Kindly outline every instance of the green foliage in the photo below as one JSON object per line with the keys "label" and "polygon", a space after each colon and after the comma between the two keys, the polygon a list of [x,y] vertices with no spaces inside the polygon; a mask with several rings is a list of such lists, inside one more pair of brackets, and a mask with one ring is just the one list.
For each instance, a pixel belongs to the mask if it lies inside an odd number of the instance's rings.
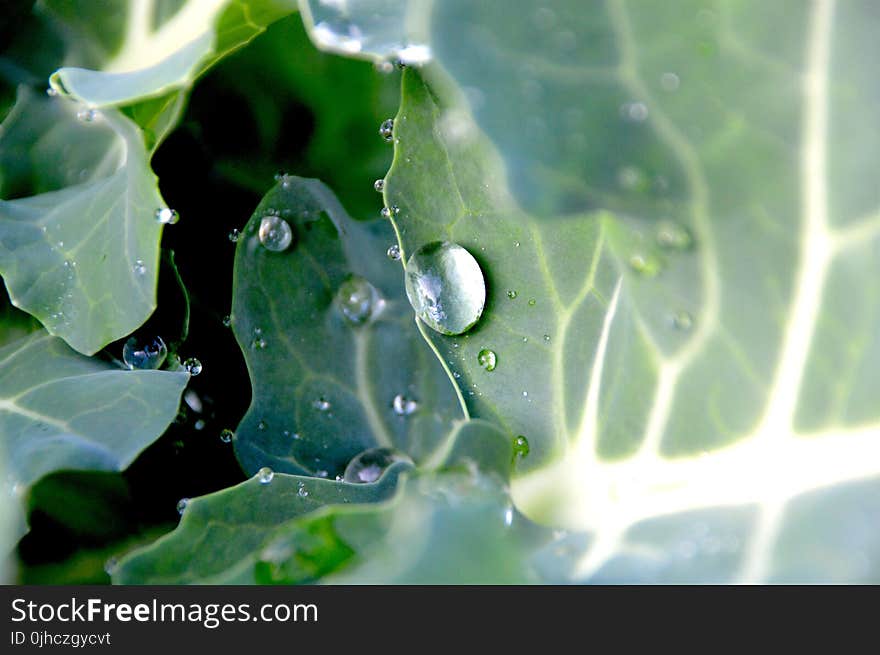
{"label": "green foliage", "polygon": [[[232,386],[245,403],[247,367],[251,404],[234,428],[234,456],[250,480],[198,487],[175,530],[126,556],[112,574],[119,583],[632,582],[871,582],[880,576],[877,367],[880,363],[877,292],[880,193],[874,179],[880,143],[875,124],[878,19],[868,0],[759,3],[745,0],[644,3],[622,0],[553,3],[386,0],[340,3],[300,0],[301,18],[282,0],[133,3],[121,0],[98,12],[86,3],[45,0],[31,13],[15,5],[22,28],[3,53],[1,108],[11,107],[0,131],[0,267],[10,299],[0,316],[0,413],[7,477],[33,489],[30,507],[87,543],[63,565],[35,570],[32,579],[94,579],[94,561],[153,534],[165,514],[125,534],[103,534],[83,515],[67,516],[58,498],[68,490],[97,516],[109,516],[134,474],[73,484],[60,469],[120,470],[156,439],[180,450],[195,440],[167,431],[188,376],[180,371],[120,371],[100,350],[115,340],[154,326],[161,239],[174,246],[194,313],[219,323],[231,297],[231,325],[241,371],[207,389]],[[479,263],[486,294],[481,318],[462,334],[442,334],[412,315],[404,284],[414,285],[412,254],[437,241],[458,243]],[[448,298],[483,302],[478,275],[448,275],[425,265],[420,312],[441,328]],[[200,149],[210,161],[207,189],[180,171],[160,189],[153,170],[174,138],[189,138],[168,157]],[[199,223],[193,248],[182,247],[152,217],[174,195]],[[231,293],[219,284],[218,226],[238,226]],[[351,472],[375,447],[394,448],[396,461],[359,484]],[[197,87],[187,120],[181,118],[189,92],[204,70],[278,21]],[[194,384],[186,403],[202,424],[213,419],[210,394]],[[401,84],[394,124],[375,130],[390,114],[386,92]],[[23,42],[38,33],[53,46],[32,54]],[[300,20],[317,48],[368,63],[328,57],[308,45]],[[221,301],[197,284],[217,276]],[[86,358],[11,308],[22,309]],[[57,98],[36,92],[48,75]]]}

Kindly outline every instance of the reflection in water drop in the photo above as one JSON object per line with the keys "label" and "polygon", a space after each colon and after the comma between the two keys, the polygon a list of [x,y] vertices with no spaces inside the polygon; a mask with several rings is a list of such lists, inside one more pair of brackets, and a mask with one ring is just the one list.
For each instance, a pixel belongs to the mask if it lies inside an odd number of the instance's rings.
{"label": "reflection in water drop", "polygon": [[427,325],[441,334],[454,335],[464,333],[478,321],[485,305],[486,291],[483,275],[478,263],[466,249],[456,243],[436,241],[422,246],[410,258],[406,266],[405,286],[408,298],[418,317]]}
{"label": "reflection in water drop", "polygon": [[388,258],[394,261],[398,261],[401,257],[401,253],[400,248],[397,244],[393,244],[387,250],[386,254]]}
{"label": "reflection in water drop", "polygon": [[222,430],[220,434],[220,440],[224,443],[229,443],[233,440],[234,436],[234,432],[230,429],[227,428]]}
{"label": "reflection in water drop", "polygon": [[262,218],[259,229],[259,239],[262,245],[268,250],[274,252],[279,252],[288,248],[293,240],[293,233],[289,224],[279,216],[275,215],[267,215]]}
{"label": "reflection in water drop", "polygon": [[399,416],[408,416],[414,413],[418,407],[417,401],[402,394],[397,394],[392,401],[392,410]]}
{"label": "reflection in water drop", "polygon": [[495,352],[489,349],[482,349],[478,354],[478,362],[482,368],[489,372],[494,371],[497,363],[497,357]]}
{"label": "reflection in water drop", "polygon": [[381,447],[368,450],[361,453],[351,460],[344,471],[343,480],[349,483],[372,483],[379,479],[384,471],[395,462],[403,461],[411,462],[409,457],[390,448]]}
{"label": "reflection in water drop", "polygon": [[166,207],[156,209],[154,214],[156,221],[162,224],[176,224],[179,220],[179,214],[176,210]]}
{"label": "reflection in water drop", "polygon": [[181,498],[178,502],[176,507],[178,514],[183,515],[189,502],[189,498]]}
{"label": "reflection in water drop", "polygon": [[183,364],[185,370],[192,376],[196,376],[200,374],[202,370],[202,365],[200,361],[196,358],[188,358]]}
{"label": "reflection in water drop", "polygon": [[389,118],[384,121],[380,126],[379,131],[380,137],[381,135],[386,142],[391,142],[393,138],[393,129],[394,123],[393,119]]}
{"label": "reflection in water drop", "polygon": [[383,302],[379,293],[372,284],[360,276],[352,275],[341,284],[337,292],[336,299],[337,305],[347,322],[353,325],[361,325],[369,321],[381,306]]}
{"label": "reflection in water drop", "polygon": [[164,362],[167,355],[167,348],[162,339],[158,336],[144,343],[140,343],[135,337],[129,338],[124,345],[122,355],[124,363],[131,369],[158,369]]}
{"label": "reflection in water drop", "polygon": [[269,484],[273,480],[274,476],[274,471],[269,467],[262,467],[257,473],[257,478],[260,484]]}

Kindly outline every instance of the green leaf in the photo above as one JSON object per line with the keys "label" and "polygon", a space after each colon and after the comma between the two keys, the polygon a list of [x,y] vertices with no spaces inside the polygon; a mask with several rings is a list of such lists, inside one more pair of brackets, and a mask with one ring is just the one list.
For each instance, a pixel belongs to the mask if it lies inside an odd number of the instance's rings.
{"label": "green leaf", "polygon": [[[112,12],[94,3],[83,3],[75,17],[91,43],[110,37],[115,41],[107,44],[94,59],[99,70],[75,67],[62,67],[50,77],[52,89],[95,107],[118,106],[148,97],[164,95],[173,89],[189,87],[198,75],[222,57],[246,43],[273,21],[294,10],[295,2],[282,0],[212,0],[208,2],[189,1],[176,4],[172,11],[151,13],[153,3],[140,3],[129,0],[115,0]],[[105,34],[94,30],[96,21],[113,19]],[[61,3],[49,2],[50,13],[64,7]],[[62,16],[70,21],[73,17],[66,13]]]}
{"label": "green leaf", "polygon": [[3,124],[0,139],[0,162],[15,158],[21,168],[15,178],[7,178],[3,195],[29,193],[29,197],[0,201],[0,270],[13,304],[37,317],[50,333],[64,338],[73,348],[89,355],[141,325],[155,308],[155,289],[162,225],[156,221],[155,211],[163,206],[138,127],[116,110],[106,110],[89,122],[78,120],[76,105],[57,99],[41,98],[21,86],[17,105]]}
{"label": "green leaf", "polygon": [[540,562],[530,563],[531,553],[549,541],[546,533],[514,513],[504,486],[510,454],[508,437],[486,422],[473,421],[456,425],[447,442],[449,448],[432,472],[408,473],[398,483],[398,477],[411,467],[395,462],[375,484],[353,484],[276,473],[268,484],[259,484],[259,476],[232,488],[188,502],[178,529],[155,543],[126,557],[113,574],[115,584],[238,583],[381,583],[535,582]]}
{"label": "green leaf", "polygon": [[[535,520],[583,532],[585,545],[567,573],[577,580],[864,581],[879,579],[880,543],[864,526],[876,512],[880,402],[873,376],[880,359],[876,288],[880,198],[870,177],[878,146],[869,109],[877,98],[863,54],[876,51],[876,20],[866,4],[817,2],[790,11],[780,5],[710,4],[647,7],[618,0],[601,5],[563,4],[539,15],[468,3],[442,3],[433,16],[431,48],[463,92],[434,67],[405,74],[402,107],[395,121],[396,160],[386,183],[386,203],[401,207],[395,221],[405,254],[440,238],[468,247],[483,268],[490,293],[482,321],[463,338],[424,332],[464,391],[477,384],[482,394],[462,397],[471,416],[493,420],[531,443],[512,486],[517,506]],[[477,353],[486,348],[497,352],[497,368],[490,373],[480,366]]]}
{"label": "green leaf", "polygon": [[[410,455],[419,464],[435,455],[461,410],[444,372],[418,334],[400,285],[396,264],[385,256],[395,236],[388,222],[358,223],[350,219],[333,194],[320,181],[286,176],[266,194],[243,231],[237,245],[234,274],[232,326],[247,363],[253,390],[251,406],[236,430],[235,449],[243,468],[251,474],[264,465],[281,472],[335,477],[356,454],[373,447],[393,447]],[[339,289],[354,277],[378,295],[365,306],[370,316],[360,325],[344,316]],[[265,216],[280,216],[292,231],[292,245],[275,253],[260,244],[259,229]]]}
{"label": "green leaf", "polygon": [[[156,542],[125,557],[111,575],[115,584],[221,584],[254,583],[263,553],[277,536],[292,532],[297,535],[310,534],[321,542],[319,530],[310,533],[310,526],[301,527],[300,517],[313,513],[328,514],[326,507],[337,513],[357,511],[356,505],[384,501],[394,493],[400,473],[410,468],[405,462],[392,465],[375,483],[356,485],[315,478],[275,473],[269,483],[262,483],[258,475],[236,486],[199,498],[189,500],[178,528]],[[346,547],[334,539],[324,539],[324,545],[335,551]]]}
{"label": "green leaf", "polygon": [[73,351],[60,340],[39,331],[0,348],[0,431],[3,436],[7,488],[14,499],[23,497],[29,486],[52,471],[71,470],[119,471],[127,467],[141,451],[161,434],[176,415],[181,394],[189,378],[187,373],[150,370],[123,370],[98,360],[84,357]]}

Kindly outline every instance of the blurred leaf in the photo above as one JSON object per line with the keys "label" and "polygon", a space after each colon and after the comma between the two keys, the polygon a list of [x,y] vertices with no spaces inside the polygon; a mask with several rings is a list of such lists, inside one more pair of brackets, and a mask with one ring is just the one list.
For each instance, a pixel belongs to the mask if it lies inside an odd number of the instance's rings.
{"label": "blurred leaf", "polygon": [[[263,198],[238,240],[234,278],[232,326],[248,365],[253,389],[252,404],[236,431],[235,450],[244,469],[252,474],[263,465],[282,472],[335,477],[360,452],[373,447],[395,447],[421,462],[432,457],[461,411],[443,370],[418,335],[398,281],[395,264],[384,254],[394,237],[388,222],[361,224],[350,219],[331,191],[319,181],[285,176]],[[266,216],[278,216],[292,233],[290,246],[278,253],[261,245],[260,228]],[[347,298],[350,293],[357,294],[354,303]],[[353,322],[343,311],[353,312]]]}

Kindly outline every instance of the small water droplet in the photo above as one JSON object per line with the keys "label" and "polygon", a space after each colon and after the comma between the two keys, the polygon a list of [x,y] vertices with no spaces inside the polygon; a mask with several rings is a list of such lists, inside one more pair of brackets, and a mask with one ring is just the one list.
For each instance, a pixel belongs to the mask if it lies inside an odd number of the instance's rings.
{"label": "small water droplet", "polygon": [[397,244],[393,244],[387,250],[386,254],[388,258],[394,261],[398,261],[401,257],[401,253],[400,248]]}
{"label": "small water droplet", "polygon": [[481,349],[477,357],[478,362],[486,371],[490,372],[495,370],[497,363],[497,357],[495,352],[489,349]]}
{"label": "small water droplet", "polygon": [[657,258],[645,255],[641,253],[636,253],[630,256],[629,262],[630,268],[635,272],[646,277],[655,277],[660,271],[661,267],[660,262]]}
{"label": "small water droplet", "polygon": [[361,325],[367,322],[380,307],[383,302],[379,293],[371,283],[359,276],[351,274],[340,286],[336,295],[337,305],[345,318],[351,325]]}
{"label": "small water droplet", "polygon": [[408,457],[391,448],[381,447],[364,451],[351,460],[344,471],[343,480],[350,483],[372,483],[379,479],[384,471],[395,462],[404,461],[411,461]]}
{"label": "small water droplet", "polygon": [[392,215],[392,210],[388,207],[383,207],[380,211],[382,218],[386,219],[390,219]]}
{"label": "small water droplet", "polygon": [[263,420],[258,421],[257,429],[260,431],[265,431],[267,427],[267,423]]}
{"label": "small water droplet", "polygon": [[380,126],[379,133],[383,138],[387,142],[391,142],[393,138],[393,129],[394,123],[393,119],[389,118],[384,121]]}
{"label": "small water droplet", "polygon": [[127,340],[123,347],[122,357],[125,364],[131,369],[158,369],[165,361],[167,354],[167,348],[163,340],[159,336],[144,343],[139,342],[134,336]]}
{"label": "small water droplet", "polygon": [[516,248],[520,247],[520,242],[515,240],[514,245]]}
{"label": "small water droplet", "polygon": [[234,436],[234,432],[230,429],[226,428],[228,429],[223,429],[220,433],[220,440],[224,443],[229,443],[233,440]]}
{"label": "small water droplet", "polygon": [[504,516],[504,526],[509,527],[513,524],[514,512],[512,506],[508,506],[505,511]]}
{"label": "small water droplet", "polygon": [[327,412],[331,408],[331,404],[328,400],[323,397],[317,398],[312,404],[314,408],[321,412]]}
{"label": "small water droplet", "polygon": [[252,349],[259,350],[265,349],[267,345],[266,340],[260,337],[256,337],[252,340],[251,345]]}
{"label": "small water droplet", "polygon": [[147,270],[146,266],[142,260],[138,259],[135,263],[133,267],[133,271],[136,275],[141,276],[145,275]]}
{"label": "small water droplet", "polygon": [[513,440],[513,452],[515,457],[520,458],[526,457],[530,451],[530,446],[526,436],[520,435]]}
{"label": "small water droplet", "polygon": [[269,467],[262,467],[257,473],[257,478],[260,484],[269,484],[274,477],[274,471]]}
{"label": "small water droplet", "polygon": [[384,189],[385,185],[385,180],[383,179],[377,179],[374,183],[374,188],[376,192],[382,193]]}
{"label": "small water droplet", "polygon": [[184,369],[192,376],[196,376],[200,374],[202,370],[202,365],[200,361],[196,358],[191,357],[185,360],[183,364]]}
{"label": "small water droplet", "polygon": [[418,317],[427,325],[441,334],[455,335],[464,333],[478,321],[485,305],[486,289],[482,271],[473,256],[462,246],[451,242],[437,241],[422,246],[410,258],[406,266],[405,286],[408,298]]}
{"label": "small water droplet", "polygon": [[178,502],[176,508],[179,514],[183,515],[189,502],[189,498],[181,498]]}
{"label": "small water droplet", "polygon": [[112,556],[107,559],[104,565],[104,570],[107,575],[112,575],[118,566],[119,561],[117,556]]}
{"label": "small water droplet", "polygon": [[418,409],[418,404],[416,400],[409,398],[402,394],[397,394],[394,398],[392,402],[393,411],[399,416],[408,416],[414,413]]}
{"label": "small water droplet", "polygon": [[92,108],[85,108],[78,111],[76,115],[77,119],[82,122],[89,123],[94,122],[99,115],[99,113],[96,109]]}
{"label": "small water droplet", "polygon": [[518,295],[516,291],[514,290],[507,290],[507,295],[509,299],[515,299]]}
{"label": "small water droplet", "polygon": [[58,91],[54,88],[50,86],[46,90],[46,95],[50,97],[54,97],[58,96]]}
{"label": "small water droplet", "polygon": [[551,340],[551,338],[549,334],[545,334],[544,333],[543,338],[545,342],[550,342]]}
{"label": "small water droplet", "polygon": [[230,327],[231,325],[231,315],[225,315],[222,320],[222,324],[226,327]]}
{"label": "small water droplet", "polygon": [[687,331],[693,327],[693,318],[691,314],[686,311],[680,311],[672,316],[672,323],[674,327],[680,330]]}
{"label": "small water droplet", "polygon": [[203,430],[206,424],[205,420],[201,419],[198,419],[194,424],[194,429],[198,431],[199,431]]}
{"label": "small water droplet", "polygon": [[693,244],[693,238],[690,230],[686,227],[676,222],[668,220],[659,222],[656,233],[656,240],[659,246],[665,249],[672,250],[688,250]]}
{"label": "small water droplet", "polygon": [[289,224],[279,216],[274,214],[264,216],[261,220],[259,230],[259,239],[262,245],[268,250],[274,252],[280,252],[285,250],[291,245],[293,238],[293,233]]}
{"label": "small water droplet", "polygon": [[300,498],[305,498],[309,496],[309,493],[305,486],[301,481],[298,485],[297,494]]}
{"label": "small water droplet", "polygon": [[388,60],[383,60],[375,63],[374,67],[377,72],[384,74],[390,74],[394,69],[394,63]]}
{"label": "small water droplet", "polygon": [[680,85],[680,79],[678,75],[672,72],[664,72],[660,78],[660,83],[663,90],[669,92],[676,91]]}
{"label": "small water droplet", "polygon": [[161,224],[171,225],[176,224],[179,220],[179,214],[176,210],[166,207],[155,209],[154,215],[157,222]]}
{"label": "small water droplet", "polygon": [[240,230],[234,227],[228,234],[228,238],[230,242],[235,243],[239,241],[241,234]]}
{"label": "small water droplet", "polygon": [[536,304],[536,299],[532,298],[528,300],[528,305],[531,306],[535,306]]}
{"label": "small water droplet", "polygon": [[620,106],[620,116],[626,120],[632,122],[644,122],[648,117],[649,112],[647,106],[641,102],[628,102]]}

